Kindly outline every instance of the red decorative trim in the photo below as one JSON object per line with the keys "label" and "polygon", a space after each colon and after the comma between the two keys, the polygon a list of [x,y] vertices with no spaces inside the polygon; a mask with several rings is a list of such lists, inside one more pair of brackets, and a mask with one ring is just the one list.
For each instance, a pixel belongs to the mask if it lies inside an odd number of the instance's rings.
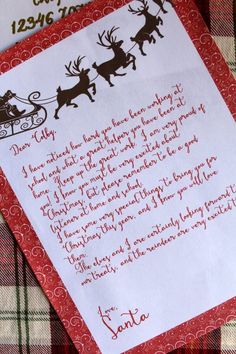
{"label": "red decorative trim", "polygon": [[[27,259],[49,300],[53,305],[79,352],[96,354],[101,353],[73,302],[40,242],[9,184],[2,170],[0,170],[0,208]],[[96,0],[95,2],[86,6],[80,11],[71,15],[36,34],[0,55],[0,74],[5,72],[25,61],[42,51],[110,13],[126,4],[130,0]],[[236,82],[212,38],[192,0],[175,0],[176,11],[215,82],[235,120],[236,118]],[[236,297],[226,302],[162,334],[126,352],[128,354],[155,354],[162,354],[173,350],[213,330],[236,317]]]}
{"label": "red decorative trim", "polygon": [[235,120],[236,120],[236,82],[234,77],[212,37],[201,16],[196,6],[192,0],[176,0],[176,10],[178,15],[190,37],[201,57],[214,81],[218,89],[223,97]]}

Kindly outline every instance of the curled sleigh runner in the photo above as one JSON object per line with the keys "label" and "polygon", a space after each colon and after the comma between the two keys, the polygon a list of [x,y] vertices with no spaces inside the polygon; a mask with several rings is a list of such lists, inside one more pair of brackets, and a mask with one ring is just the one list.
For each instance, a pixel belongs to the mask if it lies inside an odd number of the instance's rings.
{"label": "curled sleigh runner", "polygon": [[[18,113],[21,113],[16,116],[12,115],[10,109],[7,109],[7,107],[0,107],[0,139],[8,138],[8,137],[12,136],[37,128],[43,124],[46,120],[47,116],[47,110],[41,105],[39,101],[38,101],[40,97],[40,93],[36,91],[31,93],[28,97],[28,99],[22,99],[16,96],[14,98],[23,103],[32,106],[32,109],[28,112],[23,111]],[[10,105],[7,106],[10,107]]]}

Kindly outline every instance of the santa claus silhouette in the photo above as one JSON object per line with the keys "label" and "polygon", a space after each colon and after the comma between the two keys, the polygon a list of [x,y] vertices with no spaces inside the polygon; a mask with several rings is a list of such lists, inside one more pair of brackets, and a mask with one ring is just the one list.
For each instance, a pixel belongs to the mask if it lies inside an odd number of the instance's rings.
{"label": "santa claus silhouette", "polygon": [[20,116],[25,113],[25,110],[19,111],[16,105],[11,105],[9,102],[10,100],[16,96],[16,94],[11,92],[9,89],[4,95],[5,96],[0,96],[0,122],[7,121],[5,120],[9,120],[12,118],[16,118]]}

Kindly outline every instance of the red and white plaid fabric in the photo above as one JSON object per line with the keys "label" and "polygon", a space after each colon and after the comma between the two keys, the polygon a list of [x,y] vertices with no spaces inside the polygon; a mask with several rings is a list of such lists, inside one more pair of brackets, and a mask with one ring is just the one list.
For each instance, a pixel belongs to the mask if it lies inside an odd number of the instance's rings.
{"label": "red and white plaid fabric", "polygon": [[[77,353],[57,316],[44,295],[26,261],[7,226],[0,216],[0,330],[0,354],[72,354]],[[203,16],[226,60],[232,71],[236,74],[236,0],[195,0]],[[186,346],[173,352],[173,354],[209,354],[213,353],[236,354],[236,321],[233,321],[203,337],[190,343]]]}

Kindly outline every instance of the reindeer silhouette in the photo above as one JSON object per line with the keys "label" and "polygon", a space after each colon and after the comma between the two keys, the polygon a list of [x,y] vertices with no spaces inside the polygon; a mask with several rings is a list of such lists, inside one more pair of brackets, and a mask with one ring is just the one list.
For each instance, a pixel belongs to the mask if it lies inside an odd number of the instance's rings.
{"label": "reindeer silhouette", "polygon": [[62,90],[60,86],[57,91],[58,92],[57,97],[58,107],[55,111],[55,116],[54,114],[55,119],[59,119],[58,114],[59,110],[66,104],[66,106],[72,106],[75,108],[79,107],[76,103],[72,103],[72,100],[80,95],[84,94],[88,96],[91,102],[95,102],[88,90],[92,87],[94,96],[96,93],[96,87],[95,83],[91,83],[88,74],[91,69],[79,69],[80,65],[84,57],[79,57],[74,61],[73,66],[71,61],[68,66],[64,65],[67,71],[66,76],[71,77],[78,77],[81,79],[73,88]]}
{"label": "reindeer silhouette", "polygon": [[[165,11],[164,4],[162,1],[163,0],[153,0],[154,2],[155,3],[159,6],[161,10],[164,14],[168,13],[168,12],[166,9]],[[173,0],[164,0],[167,2],[171,4],[172,6],[173,8],[174,6],[174,5],[172,1]]]}
{"label": "reindeer silhouette", "polygon": [[149,8],[147,1],[143,0],[136,0],[143,4],[141,5],[144,5],[136,10],[135,10],[129,5],[128,11],[135,15],[139,16],[143,15],[145,18],[145,23],[143,27],[139,30],[135,36],[130,38],[131,40],[132,41],[137,43],[139,47],[141,54],[145,56],[146,54],[143,50],[143,45],[146,40],[150,43],[156,43],[156,41],[153,35],[152,36],[152,32],[156,31],[159,37],[161,38],[165,37],[159,32],[158,25],[163,25],[163,21],[160,16],[157,17],[153,15],[148,12]]}
{"label": "reindeer silhouette", "polygon": [[[96,64],[96,61],[93,65],[93,68],[95,68],[98,74],[104,78],[108,82],[111,87],[115,85],[110,81],[110,75],[119,76],[123,76],[127,73],[117,73],[116,71],[121,67],[125,68],[132,64],[132,70],[136,70],[135,62],[136,58],[133,54],[129,53],[125,53],[122,48],[123,40],[117,41],[117,36],[113,37],[114,32],[120,27],[112,27],[111,31],[106,31],[106,36],[104,30],[102,34],[98,34],[99,42],[96,43],[101,46],[113,50],[114,56],[111,60],[105,62],[99,65]],[[104,43],[104,35],[105,35],[105,39],[107,43]]]}

